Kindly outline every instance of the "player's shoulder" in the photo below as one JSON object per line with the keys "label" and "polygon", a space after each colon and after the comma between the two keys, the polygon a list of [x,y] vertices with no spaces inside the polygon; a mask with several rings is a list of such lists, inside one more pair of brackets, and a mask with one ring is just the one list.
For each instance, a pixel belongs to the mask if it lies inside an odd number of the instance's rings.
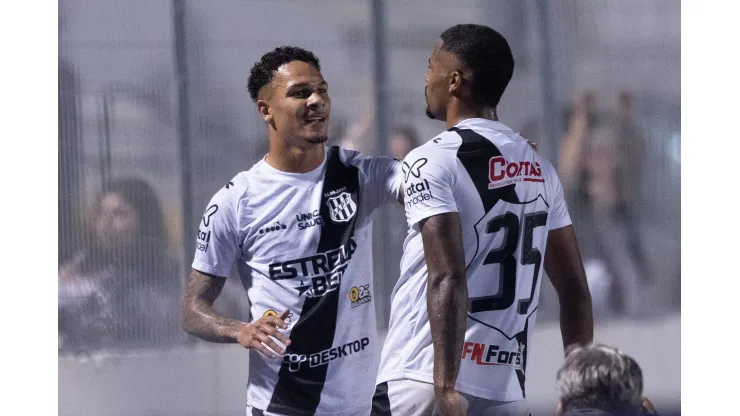
{"label": "player's shoulder", "polygon": [[[386,156],[378,156],[366,155],[358,151],[346,149],[337,146],[327,149],[327,152],[337,152],[339,161],[345,165],[356,167],[361,173],[366,173],[374,167],[381,166],[387,169],[395,169],[400,162],[399,160]],[[331,157],[332,153],[328,153],[328,157]]]}
{"label": "player's shoulder", "polygon": [[404,159],[404,163],[411,165],[421,160],[445,166],[449,165],[455,161],[457,150],[461,142],[460,137],[452,131],[447,130],[437,135],[420,146],[410,151]]}
{"label": "player's shoulder", "polygon": [[358,151],[344,148],[338,146],[334,146],[326,148],[327,158],[328,161],[336,151],[339,161],[344,164],[348,166],[352,166],[359,167],[365,162],[372,160],[373,156],[366,155]]}
{"label": "player's shoulder", "polygon": [[249,171],[240,172],[228,181],[216,191],[212,199],[212,203],[221,204],[228,206],[234,206],[238,205],[239,201],[246,199],[249,188],[249,182],[252,175]]}
{"label": "player's shoulder", "polygon": [[446,130],[438,134],[433,138],[429,140],[417,149],[427,153],[436,154],[443,154],[451,151],[456,152],[462,141],[461,137],[454,128],[452,129]]}

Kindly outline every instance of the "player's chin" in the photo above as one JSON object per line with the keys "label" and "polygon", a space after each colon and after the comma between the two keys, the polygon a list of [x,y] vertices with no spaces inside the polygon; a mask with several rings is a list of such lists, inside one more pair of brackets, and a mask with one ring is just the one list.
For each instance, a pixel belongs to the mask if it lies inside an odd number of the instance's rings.
{"label": "player's chin", "polygon": [[425,113],[429,119],[436,120],[437,118],[431,110],[429,106],[427,106],[425,112]]}
{"label": "player's chin", "polygon": [[322,144],[328,141],[328,135],[318,135],[320,136],[316,136],[308,137],[307,136],[306,141],[311,144]]}

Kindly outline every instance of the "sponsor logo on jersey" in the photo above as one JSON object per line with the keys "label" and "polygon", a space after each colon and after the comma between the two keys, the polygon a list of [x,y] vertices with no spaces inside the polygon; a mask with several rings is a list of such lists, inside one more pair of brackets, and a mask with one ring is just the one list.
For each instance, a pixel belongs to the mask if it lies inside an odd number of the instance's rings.
{"label": "sponsor logo on jersey", "polygon": [[273,232],[285,230],[288,228],[285,224],[280,223],[279,221],[275,221],[274,223],[263,228],[259,229],[258,233],[261,235]]}
{"label": "sponsor logo on jersey", "polygon": [[298,354],[284,354],[283,361],[288,364],[289,371],[294,372],[299,371],[301,366],[306,362],[312,368],[326,365],[331,361],[364,351],[370,343],[368,336],[361,339],[352,341],[343,345],[332,348],[308,355]]}
{"label": "sponsor logo on jersey", "polygon": [[371,296],[369,288],[370,284],[365,284],[367,285],[354,286],[350,289],[349,296],[351,303],[351,308],[357,307],[367,303],[371,301]]}
{"label": "sponsor logo on jersey", "polygon": [[411,175],[415,178],[420,178],[421,174],[420,168],[427,164],[428,159],[424,158],[419,158],[410,165],[404,161],[402,165],[402,170],[404,174],[404,182],[408,182]]}
{"label": "sponsor logo on jersey", "polygon": [[540,165],[538,162],[522,161],[507,161],[503,156],[497,156],[490,159],[489,164],[489,178],[490,182],[487,189],[495,189],[517,183],[522,181],[529,182],[544,182]]}
{"label": "sponsor logo on jersey", "polygon": [[219,208],[217,204],[213,204],[208,207],[205,212],[202,218],[202,222],[204,227],[205,227],[205,231],[198,228],[196,235],[196,249],[200,251],[206,252],[208,248],[210,241],[211,236],[211,232],[208,228],[211,222],[211,217],[217,212]]}
{"label": "sponsor logo on jersey", "polygon": [[317,226],[323,226],[324,224],[323,217],[320,215],[319,210],[315,210],[307,213],[302,213],[296,214],[296,221],[298,222],[298,226],[299,230],[305,230],[312,227]]}
{"label": "sponsor logo on jersey", "polygon": [[209,206],[204,214],[202,218],[203,225],[207,228],[210,224],[210,220],[213,215],[218,211],[218,205],[214,204],[210,206]]}
{"label": "sponsor logo on jersey", "polygon": [[199,228],[197,234],[196,249],[203,252],[207,251],[209,244],[211,236],[211,230],[203,231]]}
{"label": "sponsor logo on jersey", "polygon": [[349,243],[329,251],[297,259],[274,263],[269,265],[269,278],[274,281],[289,279],[297,279],[301,283],[294,288],[298,291],[298,296],[317,297],[323,296],[327,293],[336,290],[340,283],[343,275],[348,266],[357,245],[354,239],[350,239]]}
{"label": "sponsor logo on jersey", "polygon": [[343,192],[338,195],[330,197],[327,199],[326,203],[329,208],[331,220],[335,222],[349,222],[349,220],[353,218],[358,208],[348,192]]}
{"label": "sponsor logo on jersey", "polygon": [[472,360],[476,365],[487,366],[509,366],[521,370],[524,351],[524,344],[519,342],[517,350],[503,350],[497,345],[489,345],[465,341],[462,356],[462,360]]}
{"label": "sponsor logo on jersey", "polygon": [[[263,313],[263,317],[278,316],[278,314],[275,310],[271,309],[268,310]],[[289,327],[292,323],[293,314],[292,312],[288,312],[288,316],[284,319],[284,321]]]}
{"label": "sponsor logo on jersey", "polygon": [[405,204],[409,207],[416,204],[421,202],[430,200],[434,198],[430,187],[428,181],[425,179],[421,181],[414,183],[407,183],[404,190],[405,192]]}

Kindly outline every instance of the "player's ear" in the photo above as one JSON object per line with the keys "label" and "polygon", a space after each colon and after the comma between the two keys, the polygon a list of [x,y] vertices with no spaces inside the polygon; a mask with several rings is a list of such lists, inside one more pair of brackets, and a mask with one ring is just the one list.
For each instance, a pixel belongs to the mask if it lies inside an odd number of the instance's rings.
{"label": "player's ear", "polygon": [[451,94],[453,94],[459,91],[462,85],[463,77],[460,71],[455,70],[451,72],[448,76],[448,89]]}
{"label": "player's ear", "polygon": [[269,125],[273,125],[273,117],[270,104],[266,100],[259,99],[256,104],[258,111],[262,117],[264,122]]}

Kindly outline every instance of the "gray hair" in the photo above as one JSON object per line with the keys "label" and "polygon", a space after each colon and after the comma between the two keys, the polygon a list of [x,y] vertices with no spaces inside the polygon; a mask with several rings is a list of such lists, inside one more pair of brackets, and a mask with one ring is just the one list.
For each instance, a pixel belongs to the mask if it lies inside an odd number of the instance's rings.
{"label": "gray hair", "polygon": [[642,372],[635,360],[616,349],[599,344],[586,346],[574,345],[569,347],[566,351],[565,363],[557,373],[556,386],[560,396],[560,400],[564,409],[590,408],[615,411],[629,411],[639,408],[643,390],[643,381]]}

